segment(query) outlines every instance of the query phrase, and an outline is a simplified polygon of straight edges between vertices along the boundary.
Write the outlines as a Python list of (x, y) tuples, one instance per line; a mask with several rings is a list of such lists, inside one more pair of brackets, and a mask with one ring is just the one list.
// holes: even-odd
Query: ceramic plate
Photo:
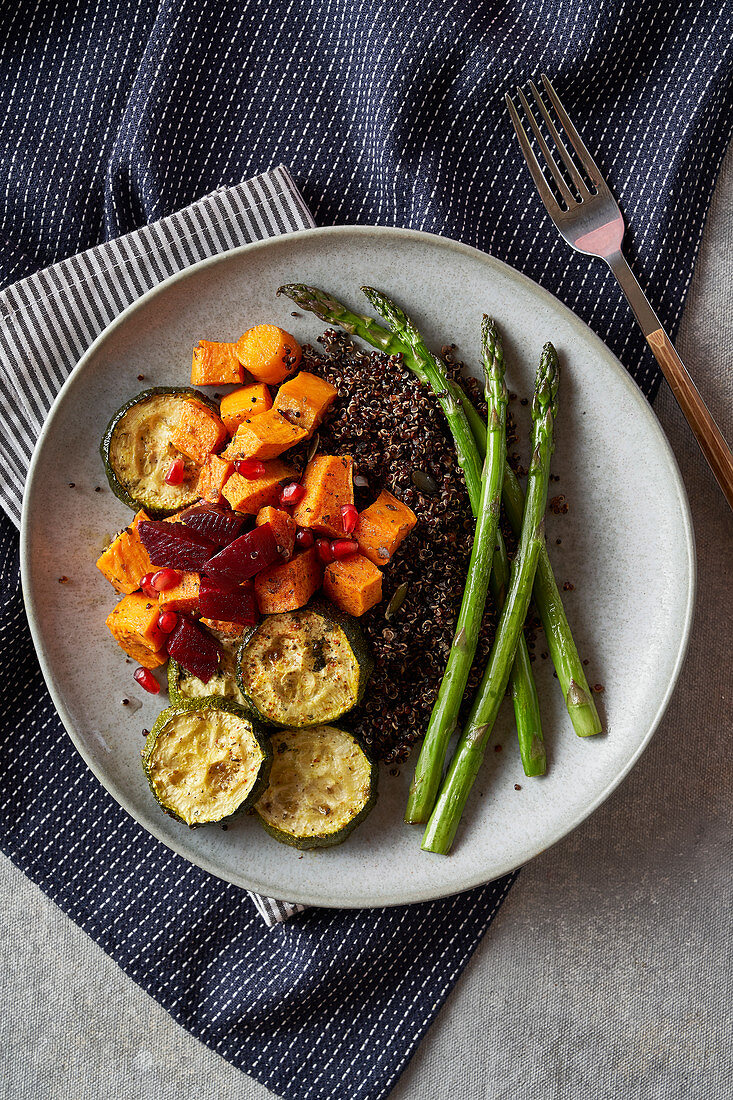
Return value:
[[(29, 619), (45, 677), (65, 727), (97, 778), (132, 816), (166, 845), (220, 878), (271, 896), (326, 906), (367, 907), (432, 899), (484, 883), (524, 863), (572, 830), (605, 799), (637, 760), (664, 712), (684, 658), (694, 600), (694, 545), (688, 505), (675, 460), (654, 414), (622, 366), (596, 336), (555, 298), (515, 271), (477, 250), (432, 235), (386, 228), (338, 227), (303, 232), (259, 243), (198, 264), (155, 289), (122, 314), (96, 341), (65, 384), (39, 439), (26, 493), (22, 533), (23, 579)], [(541, 345), (552, 338), (563, 366), (554, 471), (571, 508), (567, 515), (549, 517), (548, 542), (558, 581), (573, 580), (566, 607), (592, 682), (605, 685), (600, 701), (606, 734), (583, 741), (573, 734), (549, 659), (535, 662), (549, 761), (546, 777), (528, 780), (523, 777), (509, 705), (503, 705), (494, 740), (504, 751), (489, 751), (453, 853), (447, 858), (420, 852), (420, 829), (401, 823), (412, 763), (395, 776), (383, 768), (378, 806), (344, 846), (305, 855), (271, 840), (249, 816), (224, 831), (215, 827), (191, 831), (162, 815), (154, 803), (140, 768), (141, 728), (151, 726), (165, 699), (137, 691), (127, 665), (103, 624), (115, 596), (94, 565), (105, 535), (123, 527), (131, 514), (108, 490), (98, 451), (100, 437), (113, 411), (146, 386), (187, 383), (192, 347), (200, 338), (234, 340), (252, 324), (271, 320), (311, 343), (325, 327), (311, 315), (291, 316), (292, 303), (274, 296), (280, 283), (301, 281), (321, 285), (363, 310), (359, 286), (366, 282), (382, 288), (409, 309), (434, 347), (453, 341), (465, 362), (477, 364), (480, 315), (494, 315), (505, 335), (510, 390), (529, 395)], [(133, 713), (120, 700), (133, 696), (143, 705)]]

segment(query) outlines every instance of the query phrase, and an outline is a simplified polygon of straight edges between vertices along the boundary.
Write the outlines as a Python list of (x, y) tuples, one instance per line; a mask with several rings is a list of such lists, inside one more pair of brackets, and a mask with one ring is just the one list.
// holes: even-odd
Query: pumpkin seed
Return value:
[(317, 431), (312, 438), (307, 452), (306, 463), (310, 463), (317, 451), (320, 443), (320, 437)]
[(362, 475), (356, 475), (353, 479), (353, 483), (355, 487), (360, 488), (369, 488), (369, 482), (367, 478)]
[(428, 473), (422, 470), (413, 470), (411, 473), (411, 479), (415, 487), (424, 494), (433, 495), (438, 492), (438, 485), (434, 478)]
[(398, 587), (390, 600), (385, 612), (385, 620), (390, 621), (398, 611), (404, 601), (408, 591), (409, 586), (407, 582), (403, 582)]

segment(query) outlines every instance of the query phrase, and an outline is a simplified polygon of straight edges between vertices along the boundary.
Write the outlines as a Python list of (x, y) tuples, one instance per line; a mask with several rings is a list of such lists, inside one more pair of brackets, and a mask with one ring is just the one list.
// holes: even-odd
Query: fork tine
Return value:
[(545, 179), (539, 164), (529, 142), (527, 135), (511, 97), (507, 93), (504, 98), (524, 157), (541, 198), (548, 212), (553, 219), (561, 212), (561, 208), (551, 191)]
[(587, 186), (576, 166), (566, 146), (558, 132), (534, 82), (530, 80), (529, 85), (536, 104), (541, 113), (556, 148), (565, 167), (582, 197), (590, 194)]
[(546, 74), (542, 73), (541, 79), (550, 100), (571, 143), (577, 154), (584, 169), (591, 180), (597, 188), (606, 187), (605, 181), (588, 150), (570, 119)]
[(520, 86), (517, 92), (533, 131), (556, 184), (568, 208), (572, 209), (576, 202), (551, 153), (529, 104)]

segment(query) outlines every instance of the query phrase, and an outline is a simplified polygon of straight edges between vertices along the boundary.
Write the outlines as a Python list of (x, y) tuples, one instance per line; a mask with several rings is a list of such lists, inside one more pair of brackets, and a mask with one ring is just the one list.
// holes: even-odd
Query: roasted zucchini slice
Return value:
[(254, 714), (267, 724), (295, 728), (324, 725), (339, 718), (360, 702), (374, 666), (357, 621), (333, 608), (310, 605), (300, 610), (269, 615), (244, 636), (238, 659), (239, 685)]
[(213, 697), (228, 697), (249, 711), (249, 706), (240, 689), (237, 671), (237, 657), (243, 635), (230, 635), (208, 629), (208, 633), (215, 637), (220, 647), (220, 658), (219, 671), (206, 683), (189, 672), (171, 658), (168, 665), (168, 685), (170, 702), (175, 704), (189, 700), (201, 700)]
[(256, 801), (266, 786), (269, 774), (272, 752), (268, 738), (245, 710), (231, 700), (220, 698), (179, 704), (169, 707), (160, 714), (146, 740), (142, 755), (143, 768), (156, 801), (167, 814), (192, 827), (223, 821), (242, 811)]
[(347, 731), (327, 725), (312, 728), (279, 730), (272, 735), (273, 760), (267, 787), (254, 807), (267, 832), (277, 840), (302, 850), (331, 846), (342, 843), (371, 810), (376, 800), (378, 768), (369, 758), (356, 737)]
[[(185, 387), (171, 388), (161, 387), (145, 391), (129, 401), (115, 413), (105, 431), (100, 449), (110, 487), (117, 497), (134, 510), (144, 509), (152, 518), (165, 518), (199, 499), (196, 487), (200, 468), (197, 463), (179, 451), (171, 442), (182, 402), (194, 401), (218, 413), (217, 406), (204, 395), (193, 389)], [(180, 456), (184, 461), (184, 477), (178, 485), (165, 482), (165, 475), (173, 459)]]

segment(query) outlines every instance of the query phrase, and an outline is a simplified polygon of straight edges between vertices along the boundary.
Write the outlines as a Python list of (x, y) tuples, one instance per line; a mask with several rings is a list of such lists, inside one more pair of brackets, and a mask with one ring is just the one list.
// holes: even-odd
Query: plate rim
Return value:
[(666, 455), (682, 523), (688, 569), (683, 628), (668, 685), (646, 733), (624, 766), (613, 776), (594, 800), (549, 835), (542, 847), (535, 849), (518, 864), (508, 861), (488, 879), (480, 873), (453, 889), (405, 888), (399, 897), (370, 901), (296, 889), (276, 891), (291, 902), (320, 907), (358, 909), (432, 901), (484, 885), (518, 869), (567, 836), (588, 818), (618, 787), (638, 761), (652, 739), (668, 707), (687, 654), (694, 617), (697, 585), (697, 565), (694, 529), (686, 490), (673, 449), (650, 404), (616, 355), (588, 325), (552, 293), (520, 271), (479, 248), (440, 235), (412, 229), (380, 225), (341, 225), (303, 229), (257, 241), (208, 257), (166, 278), (130, 304), (98, 335), (73, 368), (53, 402), (34, 447), (23, 494), (20, 536), (20, 568), (25, 609), (38, 661), (55, 708), (70, 739), (95, 778), (133, 820), (168, 849), (222, 881), (267, 896), (272, 896), (272, 887), (214, 865), (205, 855), (193, 857), (183, 844), (159, 833), (152, 822), (140, 820), (123, 790), (92, 762), (55, 686), (51, 661), (47, 655), (33, 598), (30, 519), (36, 468), (58, 409), (69, 386), (103, 344), (131, 316), (169, 288), (235, 256), (315, 237), (387, 236), (412, 239), (450, 251), (463, 253), (501, 272), (504, 277), (528, 288), (555, 312), (560, 312), (569, 326), (589, 340), (633, 396)]

